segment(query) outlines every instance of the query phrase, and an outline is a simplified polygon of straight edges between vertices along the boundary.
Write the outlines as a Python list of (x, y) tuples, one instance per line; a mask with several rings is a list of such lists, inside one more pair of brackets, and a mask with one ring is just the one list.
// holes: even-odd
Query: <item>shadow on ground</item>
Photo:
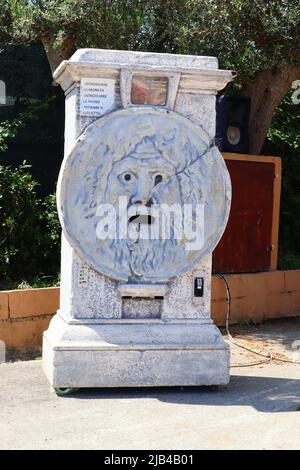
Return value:
[(141, 399), (156, 399), (161, 401), (180, 405), (227, 406), (251, 406), (259, 411), (266, 412), (295, 411), (300, 404), (300, 379), (288, 379), (273, 377), (243, 376), (235, 375), (231, 377), (230, 385), (219, 387), (181, 387), (140, 388), (92, 389), (81, 389), (72, 394), (62, 397), (64, 399), (97, 400), (102, 399), (109, 400), (122, 399), (127, 400), (140, 398)]

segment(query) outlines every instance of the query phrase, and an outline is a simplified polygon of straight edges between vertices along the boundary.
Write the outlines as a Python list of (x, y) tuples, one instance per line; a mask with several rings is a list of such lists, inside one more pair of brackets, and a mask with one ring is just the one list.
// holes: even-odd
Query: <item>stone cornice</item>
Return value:
[(65, 92), (66, 92), (83, 77), (99, 78), (103, 77), (110, 78), (119, 78), (121, 70), (127, 70), (146, 73), (153, 72), (158, 75), (161, 73), (181, 73), (178, 92), (195, 93), (215, 93), (223, 88), (236, 76), (235, 72), (213, 68), (186, 67), (177, 65), (150, 65), (141, 63), (137, 64), (123, 65), (102, 62), (98, 64), (94, 62), (84, 61), (77, 62), (73, 60), (68, 61), (63, 61), (55, 71), (53, 76), (56, 83), (60, 84)]

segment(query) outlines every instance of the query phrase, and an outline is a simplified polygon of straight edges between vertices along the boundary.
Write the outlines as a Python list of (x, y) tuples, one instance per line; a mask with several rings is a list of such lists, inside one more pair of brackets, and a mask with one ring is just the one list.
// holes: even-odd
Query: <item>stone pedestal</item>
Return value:
[[(63, 231), (62, 240), (61, 287), (60, 309), (52, 320), (43, 340), (43, 367), (53, 387), (102, 387), (208, 385), (226, 384), (229, 380), (229, 349), (210, 317), (211, 271), (211, 254), (225, 228), (230, 207), (231, 191), (229, 176), (221, 155), (214, 145), (215, 125), (215, 95), (232, 77), (231, 72), (219, 70), (216, 58), (85, 49), (77, 51), (69, 61), (63, 61), (53, 76), (66, 92), (65, 156), (58, 184), (58, 209)], [(188, 240), (137, 240), (101, 241), (95, 233), (99, 228), (99, 204), (116, 204), (116, 197), (128, 195), (129, 204), (148, 207), (155, 203), (184, 204), (195, 203), (204, 208), (203, 243), (194, 250), (186, 249)]]

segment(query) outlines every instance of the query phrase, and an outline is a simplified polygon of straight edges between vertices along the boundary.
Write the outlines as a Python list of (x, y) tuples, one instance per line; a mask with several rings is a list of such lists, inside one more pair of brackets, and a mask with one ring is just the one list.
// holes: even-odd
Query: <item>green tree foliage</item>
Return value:
[(30, 174), (28, 165), (24, 162), (20, 167), (14, 168), (0, 164), (0, 212), (1, 216), (0, 223), (0, 279), (6, 283), (10, 280), (21, 280), (25, 275), (29, 278), (35, 273), (42, 273), (51, 274), (57, 272), (59, 264), (60, 238), (60, 227), (58, 222), (54, 196), (50, 196), (44, 201), (40, 200), (36, 193), (37, 183)]
[(147, 1), (137, 0), (3, 0), (0, 9), (0, 43), (5, 44), (12, 42), (23, 43), (34, 40), (43, 40), (52, 70), (56, 67), (62, 59), (67, 59), (78, 47), (91, 47), (209, 55), (218, 56), (221, 67), (237, 70), (241, 92), (252, 97), (252, 107), (250, 121), (250, 140), (252, 153), (259, 153), (271, 122), (274, 111), (290, 88), (292, 82), (300, 76), (300, 5), (299, 0), (152, 0)]
[(24, 43), (34, 40), (41, 39), (47, 47), (53, 48), (63, 57), (67, 58), (74, 49), (80, 47), (95, 47), (129, 49), (138, 49), (146, 12), (148, 8), (146, 1), (130, 0), (121, 0), (117, 1), (105, 0), (47, 0), (43, 1), (35, 0), (4, 0), (2, 8), (2, 15), (10, 18), (7, 24), (2, 26), (3, 31), (2, 37), (18, 43)]
[(277, 109), (274, 118), (272, 126), (269, 131), (263, 150), (265, 154), (274, 155), (279, 155), (282, 159), (282, 182), (281, 201), (280, 224), (279, 242), (280, 262), (280, 268), (300, 268), (300, 241), (299, 237), (300, 229), (300, 220), (299, 216), (300, 198), (300, 104), (296, 105), (291, 101), (291, 92), (284, 99)]
[(94, 47), (148, 50), (166, 52), (194, 54), (217, 55), (223, 67), (237, 69), (241, 80), (253, 76), (259, 70), (270, 68), (297, 60), (300, 41), (300, 6), (298, 0), (203, 0), (4, 0), (0, 11), (5, 20), (2, 24), (2, 37), (23, 43), (34, 39), (45, 38), (53, 42), (55, 48), (62, 51), (67, 43), (72, 40), (75, 48), (84, 47)]
[(23, 122), (20, 118), (16, 118), (12, 120), (8, 120), (0, 122), (0, 151), (4, 151), (8, 149), (7, 142), (8, 140), (14, 138), (16, 135), (19, 129), (24, 126)]

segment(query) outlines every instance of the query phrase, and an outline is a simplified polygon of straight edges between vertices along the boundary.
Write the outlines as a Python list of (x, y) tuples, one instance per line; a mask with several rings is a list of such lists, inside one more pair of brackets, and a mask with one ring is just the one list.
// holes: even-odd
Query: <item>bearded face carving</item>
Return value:
[[(205, 132), (174, 112), (147, 107), (121, 110), (106, 116), (91, 124), (67, 158), (61, 173), (59, 187), (60, 217), (63, 229), (70, 243), (84, 260), (93, 268), (106, 275), (115, 279), (134, 282), (161, 282), (168, 281), (185, 272), (211, 252), (223, 233), (227, 221), (230, 196), (230, 181), (225, 172), (223, 159), (216, 148), (211, 145)], [(196, 236), (196, 224), (202, 233), (202, 242), (190, 250), (192, 239), (186, 231), (187, 220)], [(203, 216), (200, 222), (196, 217), (199, 206)]]
[[(108, 177), (105, 195), (105, 201), (109, 203), (116, 204), (119, 197), (127, 195), (129, 205), (136, 204), (150, 206), (155, 203), (159, 203), (161, 198), (170, 188), (170, 180), (176, 173), (176, 167), (170, 162), (164, 159), (162, 154), (155, 146), (150, 138), (145, 138), (135, 146), (133, 151), (120, 160), (113, 164), (112, 170)], [(179, 202), (179, 187), (177, 187), (177, 202)]]
[[(110, 204), (114, 208), (118, 208), (120, 198), (124, 198), (127, 209), (124, 222), (127, 227), (127, 236), (122, 239), (118, 236), (121, 231), (115, 231), (110, 247), (115, 256), (114, 263), (122, 261), (124, 268), (129, 267), (131, 272), (130, 279), (138, 279), (162, 268), (169, 258), (169, 263), (174, 255), (174, 246), (178, 243), (174, 239), (174, 221), (170, 220), (170, 233), (168, 238), (164, 240), (161, 224), (168, 221), (163, 216), (164, 204), (168, 205), (171, 201), (181, 207), (180, 185), (176, 173), (176, 167), (170, 162), (166, 160), (150, 138), (146, 137), (136, 145), (133, 151), (114, 164), (108, 178), (103, 202)], [(98, 245), (105, 245), (103, 244), (103, 236)], [(117, 221), (121, 218), (117, 212)]]

